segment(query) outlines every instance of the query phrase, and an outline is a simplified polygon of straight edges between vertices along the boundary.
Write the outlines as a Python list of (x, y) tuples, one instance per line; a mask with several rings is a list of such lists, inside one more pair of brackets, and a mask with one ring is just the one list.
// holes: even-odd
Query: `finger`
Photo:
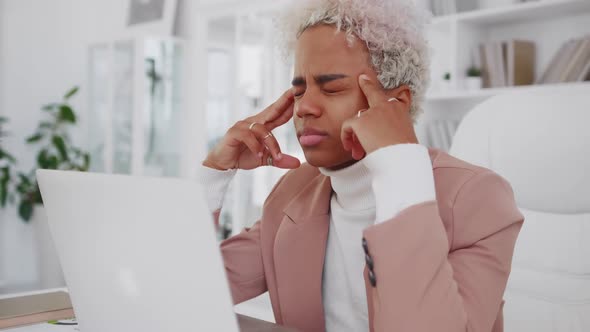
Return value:
[(281, 155), (281, 150), (277, 140), (267, 128), (263, 125), (258, 124), (253, 126), (249, 129), (257, 138), (260, 142), (270, 150), (271, 154), (275, 160), (280, 160), (282, 156)]
[(377, 81), (371, 79), (366, 75), (364, 74), (359, 76), (359, 85), (367, 100), (370, 107), (373, 107), (387, 100), (387, 97), (384, 92), (381, 83)]
[(354, 131), (352, 127), (352, 124), (350, 120), (348, 120), (343, 123), (341, 133), (341, 140), (343, 144), (344, 149), (347, 151), (351, 151), (354, 143), (353, 140), (354, 135)]
[(354, 130), (354, 125), (358, 122), (356, 118), (350, 119), (344, 122), (341, 132), (341, 138), (343, 145), (344, 149), (351, 152), (352, 156), (355, 160), (359, 160), (363, 158), (365, 154), (365, 151)]
[(274, 121), (268, 122), (264, 125), (270, 130), (272, 130), (280, 126), (281, 126), (289, 121), (293, 118), (294, 110), (294, 106), (292, 103), (287, 110), (282, 114), (281, 114), (279, 118), (275, 119)]
[(265, 123), (274, 121), (279, 118), (282, 114), (286, 112), (293, 103), (294, 97), (293, 93), (291, 89), (290, 89), (285, 92), (281, 96), (278, 100), (266, 109), (260, 114), (262, 119)]
[(264, 152), (264, 147), (253, 133), (249, 131), (245, 132), (241, 132), (243, 133), (238, 137), (236, 139), (240, 141), (248, 147), (248, 148), (252, 153), (260, 158), (263, 156)]
[(353, 143), (352, 154), (353, 159), (357, 160), (361, 160), (365, 155), (365, 151), (361, 144), (358, 142), (354, 144)]
[(352, 150), (352, 156), (355, 160), (359, 160), (363, 158), (365, 154), (365, 151), (356, 134), (353, 134), (352, 139), (351, 152)]
[(285, 154), (280, 160), (273, 160), (273, 166), (283, 169), (295, 169), (299, 167), (300, 167), (301, 163), (298, 159), (292, 156), (288, 155)]

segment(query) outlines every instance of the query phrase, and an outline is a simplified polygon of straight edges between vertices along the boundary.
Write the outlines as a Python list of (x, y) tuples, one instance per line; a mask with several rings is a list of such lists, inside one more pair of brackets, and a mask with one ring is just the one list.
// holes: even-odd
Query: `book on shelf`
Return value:
[(534, 76), (536, 52), (536, 48), (533, 42), (521, 40), (512, 40), (508, 41), (494, 41), (479, 45), (479, 51), (480, 61), (482, 68), (482, 74), (483, 86), (486, 88), (493, 88), (513, 86), (529, 85), (534, 83)]
[(506, 62), (507, 70), (507, 86), (516, 86), (529, 85), (534, 83), (535, 75), (536, 46), (533, 42), (517, 40), (512, 40), (506, 43), (507, 64)]
[(59, 291), (55, 292), (28, 296), (0, 299), (0, 329), (40, 323), (55, 320), (67, 319), (74, 317), (74, 313), (68, 292)]
[(577, 79), (578, 82), (589, 81), (590, 81), (590, 61), (589, 61), (580, 73), (580, 74)]
[(537, 82), (539, 84), (548, 84), (572, 82), (578, 82), (587, 81), (590, 73), (590, 36), (586, 36), (581, 38), (571, 39), (565, 42), (558, 50), (550, 61), (547, 67)]

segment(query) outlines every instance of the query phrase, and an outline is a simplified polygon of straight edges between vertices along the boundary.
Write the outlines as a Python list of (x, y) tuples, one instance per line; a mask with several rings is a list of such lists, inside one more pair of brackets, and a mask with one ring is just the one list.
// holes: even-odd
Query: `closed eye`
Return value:
[(303, 95), (305, 92), (305, 90), (302, 90), (298, 91), (294, 91), (294, 97), (297, 98), (303, 96)]
[(322, 89), (324, 93), (328, 94), (329, 95), (333, 95), (341, 93), (345, 91), (345, 89)]

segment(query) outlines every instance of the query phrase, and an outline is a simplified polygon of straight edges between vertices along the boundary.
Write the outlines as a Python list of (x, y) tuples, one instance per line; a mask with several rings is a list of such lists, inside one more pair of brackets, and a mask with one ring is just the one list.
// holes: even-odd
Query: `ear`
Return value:
[(401, 86), (392, 89), (386, 90), (386, 93), (389, 98), (393, 98), (393, 97), (397, 98), (400, 102), (406, 106), (408, 111), (410, 110), (410, 107), (412, 103), (412, 95), (409, 86), (405, 85), (401, 85)]

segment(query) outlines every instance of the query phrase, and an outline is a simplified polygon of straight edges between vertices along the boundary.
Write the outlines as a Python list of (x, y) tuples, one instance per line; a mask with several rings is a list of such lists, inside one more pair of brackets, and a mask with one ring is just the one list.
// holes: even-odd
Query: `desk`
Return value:
[[(288, 328), (272, 323), (237, 314), (238, 322), (241, 332), (297, 332), (294, 329)], [(0, 331), (5, 332), (75, 332), (80, 331), (74, 326), (61, 326), (48, 324), (39, 324), (12, 328)]]
[[(238, 314), (237, 316), (238, 320), (238, 324), (241, 332), (296, 332), (295, 329), (284, 327), (279, 325), (254, 318)], [(79, 331), (76, 326), (64, 326), (43, 323), (39, 324), (18, 327), (0, 330), (2, 332), (72, 332)], [(18, 294), (0, 296), (0, 299), (39, 294), (56, 291), (67, 291), (67, 289), (51, 289), (53, 290), (48, 290)]]

